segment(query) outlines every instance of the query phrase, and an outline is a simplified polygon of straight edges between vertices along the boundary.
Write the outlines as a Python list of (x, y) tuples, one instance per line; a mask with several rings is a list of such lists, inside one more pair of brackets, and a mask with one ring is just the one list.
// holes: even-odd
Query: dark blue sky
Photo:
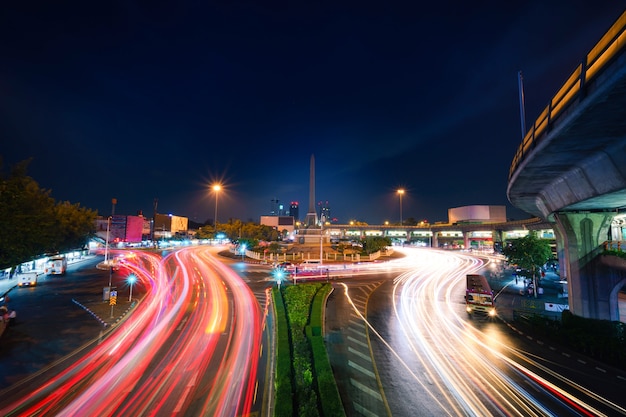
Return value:
[(54, 196), (110, 215), (112, 197), (118, 198), (117, 214), (152, 213), (153, 201), (158, 198), (158, 212), (177, 214), (201, 222), (214, 217), (214, 200), (208, 186), (218, 179), (226, 188), (219, 198), (218, 219), (236, 218), (257, 220), (271, 210), (273, 200), (300, 202), (302, 218), (308, 209), (309, 156), (316, 158), (316, 201), (327, 201), (340, 223), (355, 219), (374, 224), (399, 220), (398, 188), (407, 189), (403, 201), (403, 217), (446, 222), (448, 208), (474, 204), (507, 205), (508, 218), (530, 217), (509, 205), (506, 195), (508, 169), (521, 137), (517, 71), (523, 71), (527, 121), (530, 125), (587, 52), (625, 9), (620, 1), (563, 1), (475, 2), (440, 1), (425, 5), (414, 2), (272, 2), (204, 1), (16, 2), (5, 3), (0, 18), (0, 148), (5, 170), (16, 162), (33, 157), (28, 173)]

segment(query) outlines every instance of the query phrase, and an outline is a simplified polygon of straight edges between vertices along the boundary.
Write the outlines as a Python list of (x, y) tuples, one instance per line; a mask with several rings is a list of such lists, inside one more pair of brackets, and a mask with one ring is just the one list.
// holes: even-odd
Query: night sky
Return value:
[(406, 2), (126, 1), (5, 1), (0, 12), (0, 153), (5, 174), (13, 164), (32, 157), (28, 173), (57, 200), (78, 203), (108, 217), (112, 198), (117, 198), (116, 214), (135, 214), (140, 210), (151, 217), (156, 197), (159, 213), (173, 213), (201, 223), (214, 217), (215, 201), (209, 185), (218, 180), (225, 187), (218, 199), (218, 222), (233, 218), (257, 221), (280, 204), (298, 200), (302, 219), (309, 205), (309, 162), (312, 154), (316, 161), (316, 204), (322, 200), (341, 224), (355, 219), (373, 224), (400, 221), (398, 187), (407, 190), (402, 201), (403, 218), (447, 222), (447, 209), (467, 205), (507, 205), (507, 217), (520, 220), (531, 216), (512, 207), (506, 197), (508, 169), (521, 138), (518, 72), (524, 73), (526, 123), (530, 125), (584, 56), (626, 8), (621, 1), (560, 1), (510, 2)]

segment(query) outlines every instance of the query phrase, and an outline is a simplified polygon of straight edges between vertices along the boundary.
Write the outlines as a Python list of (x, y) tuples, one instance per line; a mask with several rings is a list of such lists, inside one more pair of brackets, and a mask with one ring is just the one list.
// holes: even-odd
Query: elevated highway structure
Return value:
[(526, 134), (514, 157), (510, 168), (507, 195), (512, 205), (553, 224), (562, 275), (569, 281), (569, 306), (573, 313), (584, 317), (615, 320), (619, 320), (617, 293), (626, 282), (626, 274), (619, 268), (607, 269), (598, 264), (605, 240), (623, 240), (621, 228), (616, 226), (617, 219), (626, 206), (626, 11), (584, 58), (557, 92)]
[(424, 224), (413, 226), (401, 225), (367, 225), (333, 224), (324, 227), (324, 240), (358, 240), (375, 236), (388, 237), (398, 242), (419, 243), (429, 247), (439, 248), (458, 249), (462, 248), (493, 249), (510, 239), (521, 237), (529, 230), (538, 231), (538, 236), (554, 242), (554, 235), (552, 229), (552, 224), (540, 218), (534, 217), (528, 219), (504, 222), (491, 223), (477, 222)]

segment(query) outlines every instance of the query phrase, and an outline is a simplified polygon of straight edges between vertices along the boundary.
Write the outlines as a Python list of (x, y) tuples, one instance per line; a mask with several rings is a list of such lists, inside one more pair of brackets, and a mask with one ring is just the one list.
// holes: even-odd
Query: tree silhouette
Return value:
[(50, 191), (40, 188), (37, 182), (26, 174), (30, 159), (15, 165), (7, 176), (3, 174), (0, 180), (0, 248), (0, 268), (14, 267), (19, 264), (36, 258), (50, 252), (59, 252), (84, 247), (89, 236), (95, 232), (96, 212), (68, 202), (57, 203), (50, 195)]

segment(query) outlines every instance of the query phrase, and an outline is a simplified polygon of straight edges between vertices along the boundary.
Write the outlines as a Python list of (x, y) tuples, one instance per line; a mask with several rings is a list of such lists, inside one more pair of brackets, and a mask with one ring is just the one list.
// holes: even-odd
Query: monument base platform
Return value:
[(310, 228), (308, 229), (302, 229), (298, 230), (296, 236), (295, 243), (302, 245), (302, 244), (307, 245), (320, 244), (320, 238), (324, 244), (327, 239), (324, 235), (322, 228), (314, 229)]

